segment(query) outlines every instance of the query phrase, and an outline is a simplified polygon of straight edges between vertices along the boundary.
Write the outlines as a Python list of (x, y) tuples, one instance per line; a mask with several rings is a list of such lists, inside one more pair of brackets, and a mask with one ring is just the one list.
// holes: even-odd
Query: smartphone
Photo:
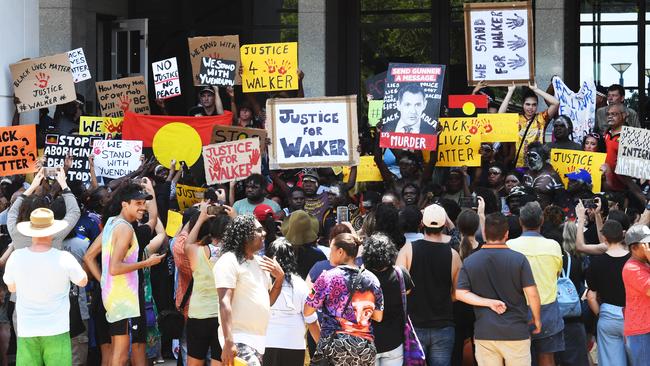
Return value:
[(44, 176), (50, 179), (55, 179), (55, 178), (60, 167), (44, 167)]
[(461, 208), (477, 209), (478, 207), (478, 201), (476, 197), (475, 196), (471, 196), (469, 197), (461, 197), (459, 203)]
[(596, 203), (594, 199), (583, 199), (582, 201), (585, 208), (595, 209), (597, 207)]
[(349, 222), (349, 210), (347, 206), (338, 206), (336, 210), (337, 210), (337, 224), (341, 223), (342, 222)]
[(207, 207), (207, 214), (210, 215), (218, 215), (224, 213), (224, 207), (220, 205), (211, 205)]

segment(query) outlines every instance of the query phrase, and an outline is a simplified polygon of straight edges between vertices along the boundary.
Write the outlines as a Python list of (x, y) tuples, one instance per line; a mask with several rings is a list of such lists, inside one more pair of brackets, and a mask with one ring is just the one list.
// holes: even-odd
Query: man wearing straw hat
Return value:
[(66, 221), (54, 219), (53, 212), (46, 208), (38, 208), (31, 212), (30, 221), (17, 223), (17, 230), (22, 234), (32, 238), (32, 246), (20, 249), (12, 253), (7, 262), (3, 279), (10, 291), (17, 294), (16, 308), (17, 318), (17, 352), (16, 365), (71, 365), (71, 343), (69, 333), (69, 300), (70, 282), (82, 287), (87, 284), (87, 276), (83, 269), (70, 253), (52, 247), (52, 241), (55, 234), (65, 229), (68, 225)]

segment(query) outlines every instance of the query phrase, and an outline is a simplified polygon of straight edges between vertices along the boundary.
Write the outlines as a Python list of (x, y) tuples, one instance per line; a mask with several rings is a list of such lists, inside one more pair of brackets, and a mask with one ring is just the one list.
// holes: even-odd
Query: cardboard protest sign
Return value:
[(126, 140), (96, 140), (93, 144), (94, 165), (96, 176), (99, 176), (116, 179), (127, 175), (138, 169), (141, 165), (140, 158), (142, 154), (142, 141)]
[(195, 86), (202, 85), (199, 76), (201, 63), (203, 57), (209, 57), (214, 59), (218, 59), (236, 61), (236, 66), (235, 85), (241, 85), (241, 78), (238, 71), (241, 67), (239, 35), (227, 35), (225, 36), (216, 36), (188, 38), (188, 43), (193, 76)]
[(517, 113), (495, 113), (493, 114), (478, 114), (476, 119), (481, 133), (481, 142), (517, 142), (519, 135), (519, 124), (518, 126), (519, 116)]
[(619, 142), (619, 146), (615, 173), (641, 179), (650, 179), (650, 130), (623, 126)]
[(251, 44), (242, 46), (240, 50), (241, 54), (241, 60), (243, 67), (242, 82), (243, 92), (279, 91), (284, 90), (298, 90), (298, 77), (297, 73), (298, 63), (297, 42), (289, 42), (287, 43)]
[(557, 172), (561, 178), (566, 189), (568, 183), (568, 179), (565, 174), (576, 172), (583, 169), (590, 173), (592, 181), (592, 192), (596, 193), (601, 192), (601, 183), (602, 173), (600, 169), (605, 162), (607, 154), (564, 149), (552, 149), (550, 155), (551, 165)]
[(135, 76), (120, 79), (100, 82), (96, 82), (96, 89), (101, 112), (103, 116), (110, 117), (123, 117), (126, 110), (141, 114), (150, 114), (150, 110), (148, 96), (145, 81), (143, 76)]
[(366, 93), (372, 96), (372, 99), (383, 99), (387, 72), (385, 71), (375, 75), (366, 79)]
[(441, 167), (461, 167), (463, 166), (472, 167), (481, 165), (481, 156), (479, 152), (481, 141), (481, 135), (478, 129), (472, 129), (475, 118), (440, 118), (440, 122), (441, 128), (438, 140), (438, 156), (436, 166)]
[(36, 132), (35, 125), (19, 125), (21, 126), (0, 127), (0, 175), (1, 177), (17, 174), (23, 174), (36, 171), (37, 152), (36, 139)]
[(261, 151), (265, 151), (266, 147), (266, 143), (267, 133), (265, 129), (247, 128), (223, 125), (214, 125), (213, 131), (210, 143), (212, 144), (225, 142), (238, 140), (255, 137), (259, 138), (260, 142)]
[[(357, 175), (356, 182), (379, 182), (384, 180), (374, 160), (374, 156), (361, 156), (357, 170)], [(343, 182), (348, 182), (351, 167), (342, 167), (343, 177)]]
[(68, 171), (68, 181), (75, 181), (88, 182), (90, 179), (88, 158), (92, 151), (93, 141), (102, 139), (101, 137), (91, 136), (63, 135), (48, 134), (45, 141), (44, 156), (46, 156), (45, 167), (56, 167), (63, 166), (66, 156), (70, 155), (73, 158), (72, 165)]
[(176, 196), (180, 211), (183, 212), (188, 208), (202, 201), (206, 188), (197, 187), (186, 185), (180, 184), (176, 184)]
[(114, 137), (122, 133), (122, 129), (123, 117), (103, 117), (85, 116), (81, 116), (80, 119), (79, 135), (109, 135)]
[(373, 127), (377, 125), (381, 119), (383, 111), (383, 100), (370, 100), (368, 110), (368, 122), (371, 127)]
[(20, 113), (59, 104), (63, 104), (76, 100), (76, 95), (70, 62), (67, 53), (61, 53), (56, 55), (40, 58), (22, 61), (9, 65), (12, 76), (15, 96), (21, 101), (17, 105), (17, 109)]
[(315, 167), (348, 166), (357, 165), (359, 161), (358, 145), (356, 95), (347, 96), (312, 98), (291, 98), (271, 99), (267, 100), (267, 129), (271, 143), (269, 150), (269, 161), (271, 169), (286, 169), (308, 167)]
[(235, 79), (238, 72), (237, 67), (237, 62), (228, 60), (216, 59), (207, 57), (203, 57), (201, 61), (201, 66), (199, 74), (200, 83), (203, 85), (222, 86), (235, 86)]
[(250, 138), (241, 140), (209, 145), (203, 147), (203, 155), (206, 180), (208, 185), (233, 181), (245, 180), (249, 175), (261, 172), (261, 155), (258, 138)]
[(595, 127), (596, 101), (596, 88), (593, 81), (584, 81), (580, 90), (576, 93), (569, 89), (559, 77), (553, 76), (552, 82), (555, 92), (555, 96), (560, 102), (558, 114), (567, 116), (573, 121), (573, 142), (582, 143), (583, 138)]
[(68, 56), (71, 67), (71, 70), (73, 77), (74, 84), (86, 80), (91, 79), (90, 71), (82, 48), (78, 48), (74, 50), (68, 51)]
[(181, 89), (179, 77), (176, 57), (171, 58), (152, 63), (152, 70), (153, 74), (156, 99), (166, 99), (181, 95)]
[(480, 80), (488, 81), (491, 86), (502, 85), (509, 85), (513, 82), (520, 84), (526, 84), (534, 79), (534, 40), (532, 10), (529, 2), (520, 2), (486, 3), (465, 3), (464, 7), (467, 77), (469, 85), (476, 85)]
[(435, 150), (436, 142), (436, 129), (438, 121), (445, 69), (445, 65), (412, 64), (390, 63), (386, 79), (380, 141), (381, 147), (404, 149), (429, 150)]
[(168, 210), (167, 217), (167, 221), (165, 229), (166, 234), (171, 237), (174, 237), (182, 226), (182, 214), (176, 211)]

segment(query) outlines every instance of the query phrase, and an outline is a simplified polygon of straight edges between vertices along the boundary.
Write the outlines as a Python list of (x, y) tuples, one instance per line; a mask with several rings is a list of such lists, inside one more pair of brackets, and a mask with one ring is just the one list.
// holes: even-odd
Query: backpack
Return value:
[(564, 318), (576, 317), (581, 316), (582, 311), (580, 297), (573, 283), (569, 277), (571, 266), (571, 257), (569, 253), (566, 253), (567, 257), (567, 270), (562, 269), (562, 273), (557, 282), (557, 300), (559, 307), (561, 316)]

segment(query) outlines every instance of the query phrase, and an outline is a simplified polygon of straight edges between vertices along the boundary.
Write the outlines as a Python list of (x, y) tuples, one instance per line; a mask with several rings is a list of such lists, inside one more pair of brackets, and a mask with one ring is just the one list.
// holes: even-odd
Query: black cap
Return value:
[(153, 199), (153, 196), (142, 190), (138, 190), (131, 192), (128, 194), (124, 195), (122, 201), (139, 200), (149, 200)]
[(202, 86), (199, 91), (199, 95), (200, 94), (206, 91), (208, 92), (212, 92), (210, 93), (215, 94), (215, 90), (210, 86)]

